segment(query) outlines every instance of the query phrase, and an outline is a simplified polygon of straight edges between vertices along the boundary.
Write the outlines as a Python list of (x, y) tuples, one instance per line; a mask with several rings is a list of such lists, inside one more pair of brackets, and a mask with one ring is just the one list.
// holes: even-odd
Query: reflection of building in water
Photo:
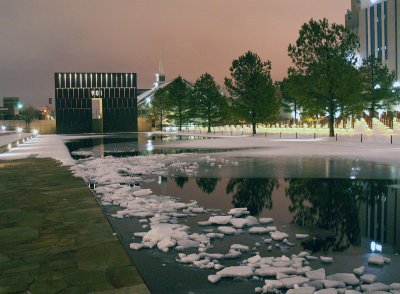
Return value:
[[(359, 213), (361, 234), (366, 238), (371, 241), (371, 251), (390, 251), (391, 246), (397, 254), (400, 250), (400, 203), (399, 188), (394, 188), (390, 187), (386, 193), (380, 197), (375, 197), (376, 200), (374, 204), (369, 204), (366, 202), (362, 203)], [(383, 248), (379, 248), (381, 244)]]

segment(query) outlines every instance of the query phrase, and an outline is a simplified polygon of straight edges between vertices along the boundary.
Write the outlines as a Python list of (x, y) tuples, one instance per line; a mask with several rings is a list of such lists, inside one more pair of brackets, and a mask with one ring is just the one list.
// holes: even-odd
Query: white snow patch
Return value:
[(217, 273), (217, 275), (219, 275), (222, 277), (249, 277), (253, 275), (253, 270), (251, 267), (247, 266), (230, 266), (232, 267), (227, 267)]

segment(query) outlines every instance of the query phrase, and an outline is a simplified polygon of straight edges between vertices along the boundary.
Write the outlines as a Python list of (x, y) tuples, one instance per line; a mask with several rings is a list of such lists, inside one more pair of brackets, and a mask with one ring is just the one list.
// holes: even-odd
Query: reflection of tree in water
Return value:
[(209, 194), (213, 192), (214, 191), (219, 180), (218, 178), (196, 178), (196, 183), (199, 188), (205, 193)]
[(177, 186), (181, 188), (181, 190), (184, 186), (189, 180), (189, 178), (184, 176), (178, 176), (180, 177), (175, 177), (174, 180)]
[(388, 180), (361, 180), (339, 179), (290, 179), (286, 181), (290, 184), (286, 189), (286, 195), (290, 198), (292, 203), (289, 209), (293, 216), (293, 223), (304, 226), (313, 226), (331, 231), (335, 236), (324, 241), (318, 240), (308, 240), (303, 244), (306, 248), (314, 251), (325, 250), (343, 251), (360, 239), (359, 215), (359, 207), (362, 202), (374, 203), (383, 194), (387, 192), (387, 186), (394, 181)]
[(226, 189), (226, 193), (234, 193), (233, 195), (232, 204), (236, 207), (246, 207), (250, 211), (251, 215), (259, 215), (264, 208), (272, 208), (272, 201), (271, 196), (274, 189), (279, 187), (278, 179), (272, 178), (263, 179), (261, 178), (252, 179), (246, 178), (240, 178), (238, 179), (230, 179), (227, 185)]

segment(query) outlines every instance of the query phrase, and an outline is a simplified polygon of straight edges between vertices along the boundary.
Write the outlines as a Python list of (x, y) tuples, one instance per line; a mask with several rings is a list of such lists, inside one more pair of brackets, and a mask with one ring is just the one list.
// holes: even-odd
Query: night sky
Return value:
[(0, 97), (9, 96), (19, 96), (24, 102), (38, 107), (46, 105), (48, 97), (54, 97), (53, 73), (73, 71), (88, 72), (136, 72), (138, 76), (138, 88), (151, 88), (161, 52), (168, 81), (179, 74), (191, 81), (195, 81), (199, 75), (207, 71), (213, 75), (221, 85), (224, 77), (228, 75), (232, 60), (248, 50), (258, 53), (261, 57), (272, 61), (272, 75), (274, 80), (283, 79), (291, 62), (287, 56), (287, 46), (296, 40), (301, 25), (312, 18), (317, 19), (327, 17), (330, 22), (344, 23), (344, 16), (351, 0), (155, 0), (0, 0)]

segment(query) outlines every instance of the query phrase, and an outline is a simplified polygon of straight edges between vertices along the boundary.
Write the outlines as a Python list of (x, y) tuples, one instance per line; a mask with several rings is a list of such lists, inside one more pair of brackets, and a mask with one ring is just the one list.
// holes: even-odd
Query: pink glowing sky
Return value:
[(224, 77), (228, 75), (232, 60), (248, 50), (258, 53), (262, 58), (272, 60), (272, 75), (274, 80), (283, 79), (290, 64), (287, 54), (287, 46), (296, 40), (300, 26), (312, 18), (317, 19), (327, 17), (330, 22), (344, 23), (344, 16), (350, 5), (350, 0), (178, 0), (1, 0), (0, 5), (0, 97), (9, 96), (19, 96), (25, 103), (40, 106), (45, 105), (48, 97), (54, 97), (53, 80), (53, 73), (73, 71), (88, 72), (136, 72), (138, 76), (138, 88), (150, 88), (154, 80), (154, 74), (157, 70), (160, 53), (162, 53), (167, 80), (180, 74), (189, 80), (195, 81), (199, 75), (207, 71), (213, 75), (221, 85)]

